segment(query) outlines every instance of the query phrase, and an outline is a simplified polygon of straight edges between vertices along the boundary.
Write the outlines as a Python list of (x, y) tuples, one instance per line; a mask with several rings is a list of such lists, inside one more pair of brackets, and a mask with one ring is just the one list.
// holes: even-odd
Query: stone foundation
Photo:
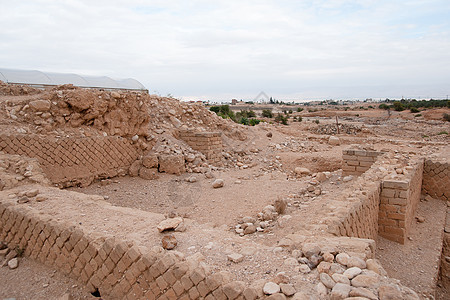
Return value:
[(179, 132), (179, 137), (187, 143), (191, 148), (200, 152), (204, 154), (209, 162), (216, 165), (221, 164), (223, 144), (222, 143), (221, 132), (200, 132), (185, 130)]
[(348, 149), (343, 151), (343, 163), (342, 168), (344, 176), (351, 175), (360, 175), (368, 170), (376, 160), (381, 153), (376, 151), (355, 149)]
[(138, 151), (130, 142), (123, 138), (119, 137), (67, 137), (55, 138), (43, 137), (36, 135), (0, 135), (0, 151), (4, 151), (5, 153), (21, 155), (38, 159), (42, 168), (52, 183), (57, 184), (62, 187), (77, 185), (89, 185), (95, 178), (105, 178), (112, 177), (122, 174), (126, 174), (129, 167), (136, 159), (139, 155)]
[(450, 207), (447, 207), (446, 222), (445, 229), (444, 227), (443, 245), (441, 257), (440, 268), (440, 280), (444, 288), (445, 288), (450, 291)]

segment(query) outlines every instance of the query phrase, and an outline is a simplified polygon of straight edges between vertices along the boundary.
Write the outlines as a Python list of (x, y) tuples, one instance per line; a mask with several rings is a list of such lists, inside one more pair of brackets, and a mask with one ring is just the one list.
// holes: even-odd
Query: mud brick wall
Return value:
[(426, 159), (424, 163), (424, 169), (422, 187), (422, 193), (427, 194), (433, 197), (444, 200), (450, 200), (450, 163), (444, 160), (442, 161), (430, 159)]
[(343, 161), (342, 168), (344, 176), (351, 175), (360, 175), (368, 170), (376, 160), (378, 156), (381, 152), (366, 150), (352, 149), (343, 150)]
[(335, 196), (333, 200), (329, 201), (329, 208), (333, 216), (324, 222), (328, 224), (328, 232), (338, 236), (342, 236), (355, 237), (367, 239), (376, 239), (378, 234), (378, 223), (379, 207), (381, 191), (381, 180), (387, 175), (387, 171), (379, 168), (380, 162), (376, 162), (369, 170), (355, 180), (341, 195)]
[(45, 173), (52, 183), (62, 186), (83, 185), (89, 185), (95, 178), (106, 178), (115, 176), (122, 173), (126, 174), (129, 167), (137, 158), (139, 154), (136, 148), (130, 144), (128, 140), (118, 137), (90, 137), (46, 138), (35, 135), (6, 135), (2, 134), (0, 137), (0, 150), (10, 154), (16, 154), (38, 159)]
[(223, 146), (220, 132), (202, 132), (190, 131), (186, 130), (184, 131), (180, 131), (179, 135), (181, 139), (185, 141), (191, 148), (200, 152), (204, 154), (209, 162), (213, 164), (221, 164)]
[(423, 168), (423, 162), (421, 159), (409, 174), (407, 179), (401, 181), (391, 180), (384, 180), (382, 183), (382, 188), (379, 215), (379, 235), (390, 240), (404, 244), (410, 229), (420, 199)]
[(446, 224), (444, 230), (443, 243), (443, 247), (441, 256), (440, 269), (440, 280), (442, 284), (446, 289), (450, 289), (450, 207), (447, 207), (446, 222)]
[(84, 232), (76, 223), (72, 224), (56, 220), (28, 206), (15, 204), (15, 201), (5, 199), (0, 197), (0, 240), (5, 241), (11, 250), (16, 249), (17, 246), (24, 250), (24, 255), (47, 265), (56, 267), (65, 274), (77, 280), (87, 287), (92, 292), (98, 290), (103, 299), (237, 299), (240, 295), (241, 300), (246, 295), (252, 299), (257, 293), (254, 288), (246, 287), (243, 282), (231, 281), (231, 274), (224, 272), (212, 273), (202, 259), (201, 255), (195, 255), (185, 258), (183, 253), (175, 251), (166, 251), (157, 245), (151, 249), (94, 231)]

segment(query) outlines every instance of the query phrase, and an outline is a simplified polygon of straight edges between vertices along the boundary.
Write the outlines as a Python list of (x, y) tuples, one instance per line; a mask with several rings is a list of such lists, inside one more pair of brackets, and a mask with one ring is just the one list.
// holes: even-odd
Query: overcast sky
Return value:
[(0, 67), (93, 75), (104, 75), (119, 78), (133, 77), (144, 84), (151, 93), (170, 94), (180, 99), (221, 100), (237, 99), (252, 100), (261, 90), (280, 100), (406, 97), (446, 97), (450, 92), (450, 0), (444, 0), (302, 0), (217, 1), (195, 0), (188, 1), (90, 0), (46, 0), (20, 1), (0, 0)]

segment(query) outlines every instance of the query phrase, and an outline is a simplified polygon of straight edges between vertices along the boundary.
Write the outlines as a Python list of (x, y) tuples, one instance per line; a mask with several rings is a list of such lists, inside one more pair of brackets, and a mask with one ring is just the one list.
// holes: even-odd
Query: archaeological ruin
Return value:
[[(450, 150), (448, 134), (436, 134), (449, 129), (449, 123), (438, 119), (408, 118), (407, 111), (387, 116), (382, 110), (348, 112), (332, 110), (293, 113), (303, 117), (303, 121), (283, 126), (269, 119), (254, 126), (246, 126), (218, 116), (200, 103), (187, 103), (138, 91), (107, 91), (99, 89), (83, 89), (68, 85), (43, 89), (0, 82), (0, 259), (6, 279), (22, 268), (22, 262), (32, 261), (78, 283), (59, 293), (82, 299), (261, 299), (448, 299), (450, 290)], [(0, 286), (0, 296), (5, 298), (19, 297), (11, 280)], [(337, 114), (348, 130), (330, 134)]]

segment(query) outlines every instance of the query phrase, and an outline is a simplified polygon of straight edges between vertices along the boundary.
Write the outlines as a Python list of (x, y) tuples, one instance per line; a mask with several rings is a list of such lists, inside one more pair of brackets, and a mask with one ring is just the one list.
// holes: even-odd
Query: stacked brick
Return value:
[(343, 163), (342, 168), (344, 176), (351, 175), (360, 175), (368, 170), (376, 160), (381, 153), (376, 151), (366, 150), (349, 149), (347, 150), (343, 150)]
[(440, 269), (440, 278), (441, 282), (444, 287), (444, 288), (449, 289), (450, 287), (450, 207), (447, 208), (446, 218), (446, 222), (444, 230), (443, 247), (441, 256)]
[(24, 250), (24, 255), (45, 264), (56, 267), (65, 274), (79, 281), (92, 292), (98, 290), (104, 299), (233, 299), (245, 295), (256, 296), (256, 289), (248, 288), (241, 282), (231, 282), (229, 273), (223, 272), (212, 274), (198, 256), (185, 258), (182, 253), (175, 251), (165, 251), (158, 247), (151, 249), (134, 245), (113, 237), (103, 236), (98, 232), (91, 234), (82, 231), (79, 227), (51, 219), (49, 216), (43, 215), (29, 207), (16, 205), (13, 201), (4, 200), (0, 202), (0, 240), (5, 241), (12, 250), (18, 247)]
[(376, 239), (378, 228), (378, 216), (379, 204), (380, 184), (373, 184), (364, 190), (366, 192), (357, 198), (347, 198), (348, 203), (351, 203), (348, 210), (345, 211), (340, 218), (340, 220), (334, 227), (331, 232), (337, 235), (342, 236), (354, 237), (370, 239)]
[(379, 214), (379, 227), (378, 231), (379, 235), (390, 240), (403, 244), (405, 243), (412, 222), (420, 199), (423, 168), (423, 161), (420, 161), (409, 174), (407, 179), (401, 181), (393, 180), (383, 180), (382, 185), (381, 198)]
[(444, 200), (450, 200), (450, 163), (444, 160), (442, 161), (430, 159), (426, 159), (424, 163), (424, 170), (422, 186), (422, 192), (436, 198)]
[(182, 130), (179, 134), (180, 138), (186, 142), (191, 148), (204, 154), (209, 162), (217, 165), (221, 164), (222, 156), (222, 151), (223, 147), (222, 140), (220, 132), (199, 132), (187, 130)]
[(139, 154), (136, 148), (125, 139), (118, 137), (51, 138), (34, 135), (8, 135), (2, 134), (0, 137), (0, 150), (10, 154), (16, 154), (34, 158), (37, 158), (48, 178), (54, 183), (63, 186), (80, 185), (88, 185), (96, 178), (104, 178), (116, 176), (121, 170), (128, 170), (129, 166), (135, 161)]

